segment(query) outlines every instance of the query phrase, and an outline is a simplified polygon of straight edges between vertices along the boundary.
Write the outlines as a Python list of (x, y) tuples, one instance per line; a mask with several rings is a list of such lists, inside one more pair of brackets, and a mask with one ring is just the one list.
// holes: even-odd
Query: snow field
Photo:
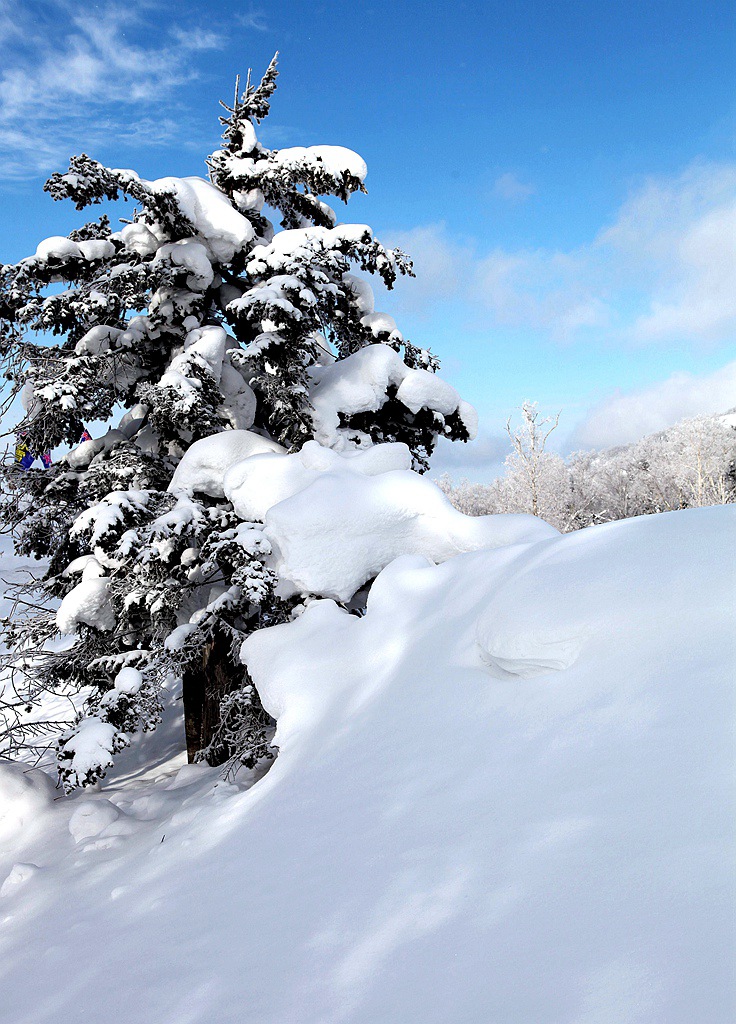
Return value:
[(216, 783), (217, 771), (172, 761), (174, 715), (154, 737), (156, 757), (136, 739), (101, 790), (56, 801), (39, 774), (0, 768), (0, 808), (21, 807), (0, 835), (0, 978), (3, 1024), (74, 1019), (155, 1022), (458, 1024), (491, 1021), (501, 1024), (660, 1024), (729, 1024), (734, 1010), (734, 898), (733, 665), (736, 652), (733, 551), (736, 523), (733, 506), (653, 516), (456, 556), (437, 566), (416, 554), (395, 559), (374, 581), (364, 617), (350, 616), (329, 599), (313, 602), (294, 622), (252, 635), (242, 651), (265, 705), (278, 719), (279, 756), (268, 774), (247, 791), (248, 779)]
[[(406, 444), (374, 444), (401, 437), (420, 463), (438, 436), (466, 440), (476, 435), (477, 416), (440, 377), (435, 356), (405, 340), (358, 272), (377, 273), (389, 289), (411, 266), (400, 250), (386, 250), (367, 225), (337, 225), (335, 212), (319, 196), (346, 199), (362, 186), (367, 167), (354, 152), (336, 146), (265, 150), (252, 124), (266, 115), (275, 84), (275, 58), (256, 92), (236, 98), (222, 148), (208, 161), (209, 176), (146, 180), (75, 157), (47, 186), (80, 208), (123, 193), (138, 204), (133, 223), (110, 235), (107, 221), (45, 242), (26, 260), (3, 269), (7, 306), (30, 331), (73, 331), (74, 350), (24, 347), (30, 373), (22, 402), (41, 449), (88, 436), (85, 414), (128, 410), (104, 436), (81, 442), (65, 457), (37, 510), (34, 477), (19, 475), (30, 515), (20, 547), (46, 555), (72, 500), (86, 507), (70, 526), (68, 588), (47, 587), (56, 614), (30, 627), (34, 643), (17, 709), (51, 737), (46, 761), (35, 767), (0, 760), (0, 1024), (41, 1024), (62, 1019), (136, 1024), (721, 1024), (734, 1019), (732, 668), (734, 507), (623, 523), (567, 537), (529, 515), (461, 515), (434, 485), (412, 472)], [(185, 765), (181, 685), (174, 680), (210, 653), (208, 632), (246, 638), (260, 604), (264, 621), (281, 621), (281, 598), (293, 597), (289, 623), (252, 634), (239, 649), (277, 728), (278, 759), (232, 778), (202, 765)], [(96, 783), (62, 797), (46, 773), (57, 754), (67, 787)], [(218, 651), (230, 672), (246, 680), (238, 662), (239, 643)], [(564, 504), (559, 472), (546, 475), (557, 505)], [(707, 504), (699, 439), (697, 504)], [(76, 710), (101, 682), (96, 699), (77, 722)], [(0, 677), (0, 696), (12, 693), (13, 676)], [(280, 211), (282, 232), (262, 212)]]

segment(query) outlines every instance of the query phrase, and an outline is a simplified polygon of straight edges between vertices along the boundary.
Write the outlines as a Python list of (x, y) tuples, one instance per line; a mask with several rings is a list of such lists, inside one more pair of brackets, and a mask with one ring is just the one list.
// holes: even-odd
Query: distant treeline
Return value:
[(536, 514), (565, 533), (595, 524), (664, 511), (736, 502), (736, 415), (706, 416), (684, 420), (664, 431), (646, 437), (630, 445), (595, 451), (578, 452), (565, 459), (546, 450), (546, 440), (557, 425), (557, 419), (541, 419), (534, 403), (524, 403), (520, 428), (512, 429), (510, 420), (506, 427), (514, 449), (505, 462), (505, 474), (490, 484), (475, 484), (465, 479), (456, 484), (446, 473), (437, 483), (461, 512), (475, 516), (492, 513), (525, 512)]

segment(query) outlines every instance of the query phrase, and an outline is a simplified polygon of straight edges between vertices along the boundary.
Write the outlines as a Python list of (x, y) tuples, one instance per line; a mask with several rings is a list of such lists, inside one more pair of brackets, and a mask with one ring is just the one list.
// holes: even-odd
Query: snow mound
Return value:
[(196, 442), (187, 450), (176, 469), (168, 489), (172, 493), (182, 493), (190, 496), (195, 493), (201, 493), (220, 498), (224, 496), (223, 481), (228, 469), (235, 464), (262, 453), (285, 452), (280, 445), (248, 430), (228, 430), (202, 439)]
[(86, 839), (97, 836), (119, 818), (119, 811), (109, 800), (103, 799), (96, 800), (86, 800), (78, 802), (69, 822), (69, 831), (76, 843)]
[(558, 531), (541, 520), (527, 515), (468, 517), (457, 511), (434, 483), (410, 470), (411, 454), (405, 444), (391, 443), (360, 450), (335, 451), (310, 440), (295, 454), (256, 454), (226, 470), (222, 487), (238, 516), (247, 521), (262, 521), (281, 577), (303, 592), (346, 601), (395, 558), (405, 554), (419, 554), (439, 563), (461, 552), (537, 541), (558, 535)]
[(308, 486), (270, 508), (264, 517), (265, 533), (280, 558), (279, 572), (303, 591), (344, 601), (398, 556), (418, 553), (437, 564), (465, 551), (542, 541), (559, 534), (553, 527), (532, 516), (522, 514), (469, 517), (457, 511), (434, 483), (408, 470), (396, 470), (372, 475), (350, 472), (348, 459), (317, 476)]
[[(700, 1016), (725, 1024), (733, 1013), (733, 869), (731, 675), (736, 643), (733, 570), (721, 557), (736, 541), (736, 510), (728, 507), (643, 518), (590, 529), (528, 547), (466, 554), (437, 567), (411, 556), (394, 561), (374, 582), (364, 618), (349, 615), (327, 600), (313, 603), (296, 622), (257, 633), (244, 644), (244, 658), (267, 708), (278, 717), (279, 758), (266, 781), (289, 833), (299, 837), (299, 861), (330, 863), (320, 875), (331, 894), (331, 909), (299, 927), (299, 936), (320, 935), (304, 966), (298, 936), (289, 939), (288, 994), (277, 1004), (285, 1016), (304, 976), (316, 970), (325, 981), (309, 991), (299, 1020), (397, 1020), (541, 1022), (623, 1020), (685, 1024)], [(314, 806), (286, 825), (293, 790), (324, 798), (325, 836), (317, 839)], [(453, 970), (435, 973), (451, 948)]]
[(94, 555), (86, 554), (72, 560), (61, 573), (62, 577), (65, 578), (81, 573), (82, 579), (99, 578), (105, 576), (105, 569)]
[(492, 624), (489, 630), (479, 629), (477, 638), (483, 659), (492, 671), (527, 678), (549, 671), (567, 669), (578, 659), (582, 645), (582, 638), (559, 636), (554, 633), (548, 634), (537, 629), (526, 631), (522, 630), (511, 635), (499, 633)]
[(24, 885), (37, 873), (39, 869), (37, 865), (28, 863), (15, 863), (9, 873), (0, 887), (0, 897), (8, 896), (17, 889)]
[(408, 470), (411, 466), (411, 454), (406, 444), (396, 443), (376, 445), (368, 449), (339, 453), (321, 446), (315, 441), (307, 441), (297, 454), (268, 454), (255, 456), (233, 466), (226, 472), (223, 487), (225, 495), (232, 502), (236, 512), (242, 519), (263, 521), (271, 507), (303, 490), (323, 473), (332, 471), (373, 476), (392, 470)]
[(36, 259), (44, 261), (51, 259), (61, 259), (65, 257), (81, 257), (81, 251), (79, 245), (74, 241), (62, 236), (52, 236), (45, 239), (38, 244), (35, 255)]
[(44, 772), (16, 763), (0, 759), (0, 843), (5, 843), (31, 827), (36, 819), (41, 817), (51, 804), (55, 794), (53, 783)]

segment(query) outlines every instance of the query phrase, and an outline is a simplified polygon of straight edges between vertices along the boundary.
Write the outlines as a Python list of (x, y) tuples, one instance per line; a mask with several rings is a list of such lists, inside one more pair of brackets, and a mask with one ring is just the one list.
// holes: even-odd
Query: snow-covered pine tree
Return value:
[[(397, 440), (407, 443), (421, 472), (439, 434), (467, 441), (472, 418), (455, 393), (434, 376), (437, 359), (403, 339), (391, 317), (375, 311), (370, 284), (355, 270), (378, 275), (389, 289), (412, 265), (402, 251), (386, 249), (365, 225), (340, 225), (325, 196), (345, 202), (365, 185), (366, 165), (353, 151), (331, 146), (269, 150), (258, 141), (256, 127), (268, 114), (277, 74), (275, 57), (258, 86), (248, 81), (225, 110), (223, 144), (208, 160), (209, 176), (145, 180), (132, 171), (108, 168), (83, 154), (44, 186), (54, 200), (71, 199), (78, 210), (126, 199), (134, 210), (118, 231), (105, 214), (62, 237), (45, 238), (30, 257), (0, 268), (0, 348), (10, 395), (21, 395), (24, 412), (16, 429), (30, 458), (52, 450), (57, 455), (47, 470), (8, 463), (3, 476), (3, 521), (18, 551), (48, 560), (42, 578), (20, 589), (16, 613), (6, 625), (8, 680), (1, 702), (9, 725), (3, 741), (6, 752), (44, 745), (57, 724), (29, 724), (39, 697), (49, 692), (68, 697), (76, 710), (57, 741), (60, 774), (67, 789), (96, 781), (134, 730), (154, 728), (160, 718), (162, 686), (183, 677), (189, 756), (204, 750), (213, 763), (236, 754), (249, 765), (267, 754), (267, 720), (235, 652), (246, 633), (289, 616), (294, 599), (281, 599), (260, 524), (241, 523), (218, 487), (190, 494), (172, 484), (177, 466), (190, 446), (224, 430), (242, 457), (283, 447), (294, 450), (311, 438), (337, 451)], [(87, 438), (90, 424), (104, 425), (96, 438)]]

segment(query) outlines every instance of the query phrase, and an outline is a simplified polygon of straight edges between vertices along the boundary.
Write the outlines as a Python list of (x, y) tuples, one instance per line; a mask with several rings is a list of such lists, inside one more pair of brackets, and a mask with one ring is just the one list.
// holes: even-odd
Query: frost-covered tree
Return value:
[(498, 513), (501, 505), (501, 500), (498, 492), (499, 480), (490, 485), (472, 482), (465, 478), (461, 479), (458, 483), (454, 483), (449, 473), (445, 472), (436, 481), (437, 485), (450, 500), (456, 509), (465, 515), (473, 517)]
[(602, 451), (578, 453), (571, 458), (569, 465), (571, 485), (577, 494), (587, 494), (586, 508), (580, 503), (580, 525), (645, 514), (733, 502), (736, 495), (736, 432), (724, 416), (702, 416), (681, 421), (664, 431), (646, 437), (630, 445)]
[(569, 530), (575, 513), (569, 470), (560, 455), (547, 451), (547, 441), (559, 424), (559, 414), (554, 417), (542, 417), (537, 404), (526, 400), (518, 410), (521, 415), (515, 424), (510, 416), (505, 425), (511, 449), (504, 463), (505, 473), (488, 485), (462, 480), (456, 485), (446, 473), (438, 481), (439, 486), (458, 510), (469, 516), (500, 514), (528, 513), (543, 519), (561, 531)]
[[(54, 200), (70, 199), (78, 210), (125, 200), (133, 211), (117, 230), (106, 213), (63, 236), (44, 239), (31, 257), (0, 268), (0, 347), (11, 397), (20, 395), (24, 411), (16, 429), (25, 458), (4, 467), (3, 523), (13, 534), (17, 551), (48, 560), (43, 577), (20, 592), (18, 609), (6, 629), (9, 680), (3, 698), (8, 727), (5, 749), (40, 743), (26, 717), (42, 693), (68, 695), (78, 711), (58, 741), (59, 770), (67, 788), (96, 781), (135, 729), (151, 729), (160, 719), (162, 686), (183, 678), (188, 750), (218, 763), (235, 754), (250, 765), (267, 754), (268, 721), (235, 653), (246, 633), (288, 617), (297, 598), (280, 593), (261, 526), (239, 520), (219, 485), (190, 490), (175, 475), (183, 456), (220, 433), (230, 440), (211, 457), (298, 448), (311, 439), (340, 453), (383, 442), (404, 441), (422, 472), (438, 435), (467, 441), (473, 431), (472, 412), (435, 374), (437, 359), (404, 338), (389, 315), (376, 311), (367, 275), (377, 275), (388, 288), (412, 267), (404, 253), (384, 248), (367, 225), (341, 224), (326, 198), (344, 202), (364, 189), (365, 163), (353, 151), (329, 145), (270, 150), (257, 139), (257, 127), (268, 114), (277, 74), (275, 57), (258, 86), (248, 81), (224, 110), (222, 146), (208, 160), (209, 177), (144, 179), (131, 170), (111, 169), (83, 154), (44, 186)], [(27, 463), (47, 452), (56, 453), (48, 469)]]
[(495, 511), (503, 513), (527, 512), (540, 517), (562, 530), (567, 530), (571, 515), (571, 499), (568, 472), (563, 459), (558, 454), (547, 451), (547, 441), (559, 424), (559, 414), (553, 417), (542, 417), (536, 403), (525, 401), (520, 408), (520, 422), (513, 427), (511, 417), (507, 420), (506, 429), (512, 450), (505, 462), (505, 476), (497, 482)]

